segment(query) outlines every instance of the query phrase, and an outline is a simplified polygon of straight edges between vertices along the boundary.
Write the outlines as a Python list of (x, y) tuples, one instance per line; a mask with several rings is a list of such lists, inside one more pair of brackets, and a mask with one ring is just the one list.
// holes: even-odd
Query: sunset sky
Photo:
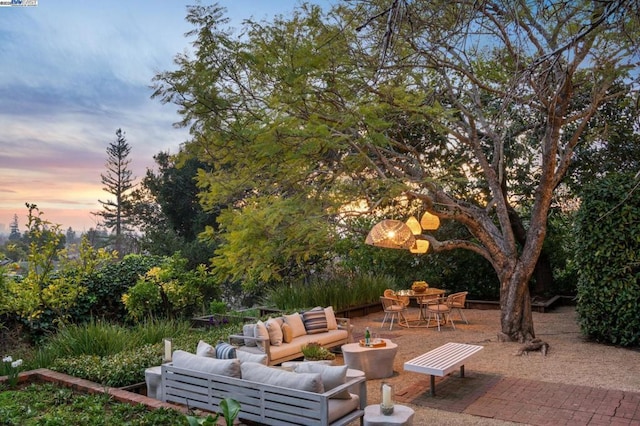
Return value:
[[(185, 21), (186, 6), (196, 1), (170, 0), (102, 1), (40, 0), (35, 7), (0, 7), (0, 177), (0, 233), (8, 233), (9, 225), (17, 213), (21, 232), (25, 231), (27, 212), (26, 203), (35, 203), (44, 214), (43, 218), (66, 229), (71, 226), (78, 234), (96, 227), (97, 219), (90, 213), (101, 210), (97, 199), (106, 200), (114, 198), (102, 190), (100, 174), (105, 172), (107, 145), (116, 140), (115, 131), (122, 129), (131, 148), (130, 158), (134, 177), (142, 178), (147, 168), (153, 166), (153, 156), (162, 150), (175, 153), (188, 136), (186, 130), (171, 127), (179, 118), (172, 105), (163, 105), (156, 99), (150, 99), (152, 79), (159, 72), (174, 69), (173, 60), (176, 54), (191, 50), (190, 41), (183, 34), (193, 28)], [(239, 26), (242, 18), (268, 19), (275, 14), (287, 14), (299, 2), (292, 0), (222, 0), (217, 3), (226, 8), (234, 26)]]

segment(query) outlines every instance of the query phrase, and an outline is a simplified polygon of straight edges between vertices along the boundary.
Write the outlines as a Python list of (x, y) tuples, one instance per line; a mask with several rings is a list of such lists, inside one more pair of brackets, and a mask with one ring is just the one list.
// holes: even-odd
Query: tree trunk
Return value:
[(501, 284), (501, 294), (500, 298), (501, 312), (501, 332), (498, 336), (499, 341), (516, 341), (521, 343), (532, 340), (535, 337), (528, 283), (529, 279), (528, 275), (520, 272), (515, 272), (504, 278), (506, 281)]

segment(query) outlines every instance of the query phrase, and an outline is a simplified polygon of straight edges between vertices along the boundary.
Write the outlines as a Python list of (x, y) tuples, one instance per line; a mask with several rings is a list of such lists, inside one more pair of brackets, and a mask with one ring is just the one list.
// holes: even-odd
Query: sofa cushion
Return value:
[(196, 355), (206, 357), (212, 358), (216, 358), (216, 351), (214, 347), (207, 343), (202, 340), (200, 340), (197, 346), (196, 353)]
[(355, 394), (352, 394), (350, 399), (336, 399), (332, 398), (328, 400), (329, 405), (328, 409), (329, 413), (328, 424), (330, 424), (336, 421), (351, 412), (359, 408), (360, 400), (359, 396)]
[(256, 363), (246, 362), (241, 364), (241, 370), (242, 378), (245, 380), (293, 389), (301, 390), (309, 392), (324, 393), (324, 388), (322, 382), (321, 375), (316, 373), (295, 373), (280, 369)]
[(295, 313), (290, 315), (284, 315), (284, 322), (288, 324), (292, 329), (293, 338), (295, 338), (307, 334), (301, 315), (299, 313)]
[(245, 351), (239, 350), (236, 351), (236, 355), (239, 360), (241, 364), (245, 362), (250, 362), (262, 364), (266, 366), (268, 362), (268, 358), (266, 354), (255, 354)]
[[(246, 336), (251, 337), (255, 337), (255, 330), (256, 324), (247, 324), (243, 325), (243, 335)], [(244, 339), (244, 345), (247, 346), (256, 346), (256, 341), (252, 339)]]
[[(297, 365), (294, 371), (297, 373), (320, 373), (325, 392), (345, 383), (348, 366), (344, 365), (340, 366), (334, 366), (313, 362), (304, 362)], [(343, 399), (351, 399), (351, 394), (345, 389), (344, 391), (337, 394), (332, 398)]]
[[(255, 337), (258, 338), (263, 338), (267, 340), (271, 340), (269, 338), (269, 334), (265, 324), (262, 321), (258, 320), (256, 324), (255, 331)], [(260, 348), (264, 353), (265, 349), (265, 342), (263, 341), (258, 341), (257, 344), (258, 348)]]
[(286, 323), (283, 323), (282, 328), (281, 327), (283, 334), (283, 342), (286, 343), (290, 343), (293, 339), (293, 331), (290, 325)]
[(338, 329), (338, 326), (334, 311), (332, 306), (331, 306), (324, 308), (326, 318), (327, 320), (327, 326), (328, 330), (334, 330)]
[(277, 346), (281, 345), (283, 341), (283, 337), (282, 328), (283, 320), (279, 318), (270, 318), (266, 321), (265, 325), (267, 329), (271, 345)]
[(225, 342), (220, 342), (216, 345), (215, 350), (216, 354), (216, 358), (221, 359), (229, 359), (236, 358), (236, 351), (235, 347)]
[(177, 350), (173, 352), (173, 365), (176, 367), (213, 374), (223, 375), (231, 377), (240, 378), (240, 361), (237, 359), (232, 359), (224, 360), (198, 356), (182, 350)]
[(303, 319), (303, 323), (307, 334), (313, 334), (322, 333), (328, 331), (328, 326), (326, 316), (324, 309), (320, 307), (316, 307), (302, 314)]

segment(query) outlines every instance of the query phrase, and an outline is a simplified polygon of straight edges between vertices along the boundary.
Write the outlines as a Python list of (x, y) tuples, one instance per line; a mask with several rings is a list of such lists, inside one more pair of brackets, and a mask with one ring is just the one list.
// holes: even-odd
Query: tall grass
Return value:
[(395, 288), (396, 282), (392, 277), (383, 275), (363, 275), (352, 278), (337, 277), (324, 280), (316, 279), (309, 283), (303, 284), (293, 284), (289, 286), (280, 286), (269, 291), (264, 300), (266, 305), (285, 311), (290, 311), (318, 306), (333, 306), (334, 310), (339, 310), (370, 303), (379, 302), (379, 298), (387, 288)]
[(38, 367), (48, 367), (56, 358), (73, 357), (87, 355), (95, 355), (101, 357), (113, 355), (123, 351), (159, 342), (165, 337), (188, 333), (190, 326), (189, 322), (185, 321), (159, 320), (150, 320), (130, 328), (97, 320), (93, 320), (85, 324), (64, 326), (60, 328), (56, 334), (48, 338), (38, 349), (34, 355), (33, 363)]

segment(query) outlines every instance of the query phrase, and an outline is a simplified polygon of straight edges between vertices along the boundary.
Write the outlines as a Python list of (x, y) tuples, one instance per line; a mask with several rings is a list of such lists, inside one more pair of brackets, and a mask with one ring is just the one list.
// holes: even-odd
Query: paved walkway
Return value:
[(441, 379), (436, 377), (436, 397), (431, 397), (429, 391), (429, 376), (403, 389), (396, 389), (396, 400), (400, 403), (408, 403), (448, 411), (532, 425), (633, 425), (640, 426), (640, 392), (628, 392), (529, 380), (500, 377), (467, 371), (464, 378), (458, 377), (457, 373)]

